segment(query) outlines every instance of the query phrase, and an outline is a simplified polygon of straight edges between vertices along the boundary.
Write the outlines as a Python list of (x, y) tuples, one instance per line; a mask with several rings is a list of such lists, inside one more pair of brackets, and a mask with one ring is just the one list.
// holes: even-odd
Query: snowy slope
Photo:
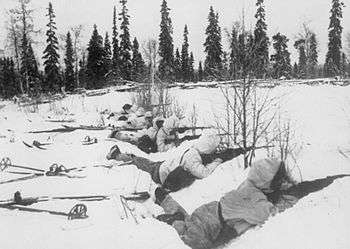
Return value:
[[(18, 189), (24, 196), (56, 196), (104, 194), (114, 196), (111, 200), (85, 203), (88, 208), (89, 219), (69, 221), (64, 217), (0, 209), (0, 244), (3, 249), (100, 248), (187, 248), (172, 228), (151, 218), (163, 211), (150, 200), (143, 204), (133, 204), (137, 214), (138, 225), (131, 217), (125, 218), (117, 196), (135, 191), (136, 182), (138, 191), (147, 191), (154, 188), (148, 175), (132, 166), (106, 168), (93, 166), (110, 165), (104, 157), (115, 142), (104, 140), (109, 131), (89, 131), (79, 130), (69, 133), (55, 134), (29, 134), (28, 131), (59, 128), (61, 124), (46, 122), (48, 116), (59, 119), (72, 118), (77, 121), (68, 125), (92, 124), (96, 125), (102, 122), (98, 112), (108, 109), (119, 110), (123, 104), (129, 102), (132, 97), (130, 93), (111, 92), (107, 95), (92, 97), (70, 96), (54, 104), (40, 105), (38, 113), (30, 113), (28, 108), (19, 109), (16, 105), (8, 104), (0, 110), (0, 157), (10, 157), (13, 163), (47, 170), (52, 163), (59, 163), (68, 168), (77, 167), (86, 167), (83, 171), (71, 173), (76, 178), (58, 177), (40, 177), (30, 180), (4, 184), (0, 184), (0, 199), (9, 199)], [(294, 138), (302, 148), (296, 159), (304, 180), (308, 180), (338, 174), (350, 173), (350, 107), (349, 103), (350, 87), (328, 86), (301, 86), (280, 86), (272, 90), (273, 96), (283, 96), (281, 107), (286, 117), (293, 120), (296, 134)], [(223, 248), (275, 248), (283, 246), (285, 248), (331, 248), (344, 249), (350, 247), (350, 238), (349, 234), (350, 216), (347, 211), (350, 205), (350, 179), (344, 178), (335, 181), (333, 185), (319, 192), (306, 197), (293, 208), (268, 220), (263, 227), (253, 229)], [(190, 212), (200, 205), (219, 198), (222, 194), (235, 188), (244, 180), (246, 173), (242, 168), (241, 158), (221, 165), (209, 178), (195, 182), (192, 186), (172, 195)], [(189, 90), (172, 89), (171, 92), (190, 113), (193, 104), (197, 105), (200, 125), (213, 124), (214, 116), (220, 116), (226, 104), (219, 89), (209, 89), (201, 88)], [(56, 200), (32, 205), (32, 207), (66, 212), (78, 202), (69, 200), (61, 201)], [(173, 152), (146, 155), (128, 144), (118, 143), (123, 150), (155, 160), (163, 160)], [(51, 145), (46, 146), (47, 150), (26, 147), (22, 142), (32, 143), (34, 139)], [(97, 138), (99, 143), (87, 146), (82, 145), (81, 141), (87, 135)], [(18, 177), (8, 173), (1, 173), (0, 182)]]

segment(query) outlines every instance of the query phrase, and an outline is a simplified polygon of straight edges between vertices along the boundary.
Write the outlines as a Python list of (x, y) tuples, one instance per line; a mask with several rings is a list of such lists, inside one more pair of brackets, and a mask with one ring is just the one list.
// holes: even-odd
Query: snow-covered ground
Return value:
[[(35, 214), (21, 211), (12, 211), (0, 208), (0, 249), (46, 249), (129, 248), (133, 249), (150, 248), (154, 249), (187, 248), (173, 228), (151, 217), (163, 211), (150, 200), (142, 204), (130, 203), (137, 216), (138, 225), (130, 216), (126, 219), (118, 195), (132, 193), (137, 185), (137, 191), (148, 191), (154, 189), (149, 176), (132, 166), (106, 168), (93, 166), (112, 164), (104, 158), (114, 142), (105, 140), (108, 131), (89, 131), (79, 130), (69, 133), (30, 134), (29, 131), (59, 128), (61, 124), (46, 122), (48, 117), (57, 118), (76, 119), (75, 123), (68, 123), (68, 125), (96, 125), (102, 122), (97, 113), (105, 109), (120, 110), (122, 105), (131, 101), (131, 93), (111, 92), (103, 96), (89, 97), (73, 95), (53, 104), (40, 105), (38, 112), (30, 113), (28, 108), (19, 109), (17, 105), (5, 102), (5, 106), (0, 109), (0, 158), (7, 157), (11, 158), (13, 164), (38, 168), (47, 170), (52, 163), (63, 164), (66, 168), (85, 167), (83, 171), (74, 171), (69, 174), (76, 178), (42, 176), (30, 180), (0, 184), (0, 199), (10, 199), (16, 191), (20, 191), (24, 197), (33, 196), (110, 195), (112, 199), (98, 202), (86, 202), (89, 219), (68, 221), (65, 217), (39, 213)], [(332, 175), (350, 173), (350, 87), (330, 86), (300, 86), (278, 86), (271, 91), (273, 96), (282, 96), (281, 108), (286, 117), (292, 120), (295, 131), (294, 139), (301, 149), (296, 159), (304, 181)], [(331, 248), (350, 248), (350, 213), (350, 178), (341, 178), (323, 190), (305, 197), (294, 207), (269, 219), (263, 226), (249, 231), (223, 248), (269, 249), (274, 248), (306, 248), (310, 249)], [(242, 168), (241, 158), (222, 164), (209, 178), (196, 182), (190, 187), (174, 194), (173, 197), (181, 203), (187, 211), (191, 212), (200, 205), (219, 198), (222, 194), (235, 188), (244, 180), (246, 173)], [(220, 115), (225, 106), (225, 101), (219, 89), (198, 88), (190, 90), (171, 89), (171, 93), (186, 109), (187, 113), (191, 113), (192, 105), (196, 104), (200, 125), (213, 124), (214, 117)], [(78, 202), (71, 200), (54, 200), (35, 204), (30, 207), (57, 211), (67, 212)], [(131, 152), (156, 160), (167, 158), (172, 152), (150, 155), (146, 155), (126, 143), (118, 143), (123, 150)], [(43, 150), (24, 146), (23, 141), (31, 144), (34, 140), (51, 143)], [(97, 138), (99, 143), (91, 145), (82, 145), (81, 142), (86, 135)], [(18, 177), (10, 173), (0, 172), (0, 183)]]

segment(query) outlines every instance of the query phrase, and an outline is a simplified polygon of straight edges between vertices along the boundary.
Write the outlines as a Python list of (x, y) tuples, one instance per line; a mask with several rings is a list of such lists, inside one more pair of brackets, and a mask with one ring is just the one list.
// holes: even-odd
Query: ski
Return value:
[(81, 219), (87, 218), (88, 217), (87, 213), (87, 209), (86, 205), (82, 204), (78, 204), (73, 207), (68, 213), (64, 212), (55, 211), (43, 209), (30, 208), (28, 207), (17, 205), (18, 204), (12, 205), (0, 204), (0, 208), (11, 210), (15, 210), (28, 212), (35, 213), (47, 213), (52, 215), (61, 216), (67, 217), (68, 220)]
[(30, 148), (33, 148), (33, 146), (23, 141), (22, 141), (24, 145)]
[(84, 202), (99, 201), (109, 200), (111, 196), (105, 195), (101, 195), (81, 196), (65, 196), (53, 197), (47, 196), (31, 197), (27, 197), (23, 198), (20, 192), (18, 191), (14, 194), (14, 198), (6, 200), (0, 200), (0, 204), (3, 205), (15, 205), (28, 206), (36, 203), (49, 201), (52, 200), (75, 200)]

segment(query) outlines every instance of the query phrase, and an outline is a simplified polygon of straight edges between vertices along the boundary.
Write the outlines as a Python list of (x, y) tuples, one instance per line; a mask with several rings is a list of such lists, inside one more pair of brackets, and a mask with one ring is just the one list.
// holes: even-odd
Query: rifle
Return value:
[(189, 141), (197, 139), (202, 135), (196, 135), (188, 136), (190, 135), (186, 136), (185, 136), (181, 138), (169, 139), (165, 139), (165, 143), (168, 144), (174, 142), (178, 144), (180, 144), (185, 141)]
[(200, 127), (200, 126), (198, 127), (195, 126), (191, 127), (177, 127), (172, 130), (175, 131), (176, 131), (180, 133), (184, 133), (186, 131), (191, 130), (195, 130), (202, 129), (200, 130), (206, 129), (210, 129), (213, 127), (208, 127), (204, 126)]
[(202, 155), (202, 159), (204, 159), (203, 161), (207, 162), (207, 163), (212, 161), (218, 158), (222, 159), (224, 162), (229, 161), (235, 158), (252, 150), (256, 150), (261, 149), (273, 147), (274, 146), (260, 146), (256, 147), (254, 146), (250, 146), (245, 149), (243, 148), (228, 148), (218, 152), (216, 152), (212, 154), (206, 155)]
[(118, 128), (116, 128), (113, 130), (118, 132), (121, 131), (126, 131), (135, 132), (140, 131), (146, 128), (130, 128), (132, 127), (128, 128), (120, 127)]

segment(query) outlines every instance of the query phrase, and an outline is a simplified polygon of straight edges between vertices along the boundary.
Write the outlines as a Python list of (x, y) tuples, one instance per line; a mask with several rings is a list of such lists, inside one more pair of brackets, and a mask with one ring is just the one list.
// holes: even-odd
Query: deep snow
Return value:
[[(136, 182), (138, 191), (152, 191), (155, 187), (146, 173), (139, 171), (133, 166), (114, 167), (110, 169), (102, 167), (91, 167), (95, 165), (111, 165), (104, 157), (115, 141), (104, 141), (109, 131), (90, 131), (78, 130), (70, 133), (54, 134), (29, 134), (28, 131), (58, 128), (61, 124), (45, 122), (49, 117), (60, 119), (73, 119), (77, 121), (68, 125), (96, 125), (102, 121), (97, 113), (105, 109), (119, 110), (123, 104), (130, 101), (132, 93), (111, 92), (107, 95), (94, 97), (70, 96), (53, 104), (40, 105), (38, 113), (30, 113), (27, 108), (19, 109), (17, 105), (5, 102), (6, 106), (0, 109), (0, 157), (10, 157), (14, 164), (46, 169), (53, 163), (64, 164), (67, 168), (87, 166), (83, 171), (70, 173), (78, 178), (54, 177), (40, 177), (30, 180), (0, 185), (0, 199), (9, 199), (18, 189), (24, 196), (54, 196), (106, 194), (113, 196), (112, 200), (97, 202), (87, 202), (89, 219), (69, 221), (64, 217), (0, 209), (0, 244), (3, 249), (100, 248), (152, 248), (156, 249), (186, 248), (174, 229), (154, 219), (152, 215), (159, 214), (163, 211), (150, 200), (143, 204), (129, 203), (135, 208), (139, 225), (131, 218), (125, 218), (117, 196), (134, 191)], [(331, 175), (350, 173), (350, 87), (330, 86), (300, 86), (278, 86), (271, 91), (273, 96), (283, 96), (281, 106), (285, 117), (292, 120), (295, 131), (294, 139), (302, 149), (296, 158), (304, 180), (310, 180)], [(350, 177), (337, 180), (326, 189), (310, 195), (303, 199), (294, 207), (269, 219), (264, 226), (253, 229), (222, 248), (257, 248), (262, 249), (281, 248), (331, 248), (344, 249), (350, 247), (349, 227), (350, 223)], [(242, 168), (241, 157), (222, 165), (208, 178), (196, 182), (190, 187), (174, 194), (173, 197), (181, 203), (187, 211), (191, 212), (200, 205), (219, 198), (222, 194), (235, 188), (244, 180), (246, 173)], [(197, 105), (199, 124), (204, 125), (213, 124), (214, 113), (220, 115), (225, 105), (225, 101), (219, 89), (200, 88), (189, 90), (172, 89), (171, 94), (190, 112), (193, 104)], [(67, 212), (77, 201), (56, 201), (33, 204), (32, 207)], [(119, 142), (121, 149), (157, 160), (166, 159), (172, 152), (146, 155), (128, 144)], [(26, 147), (21, 141), (32, 143), (34, 140), (53, 143), (44, 150)], [(99, 138), (97, 144), (85, 146), (80, 143), (86, 135)], [(8, 173), (1, 173), (0, 182), (18, 177)], [(261, 151), (256, 157), (265, 156)], [(293, 172), (296, 178), (299, 173)]]

